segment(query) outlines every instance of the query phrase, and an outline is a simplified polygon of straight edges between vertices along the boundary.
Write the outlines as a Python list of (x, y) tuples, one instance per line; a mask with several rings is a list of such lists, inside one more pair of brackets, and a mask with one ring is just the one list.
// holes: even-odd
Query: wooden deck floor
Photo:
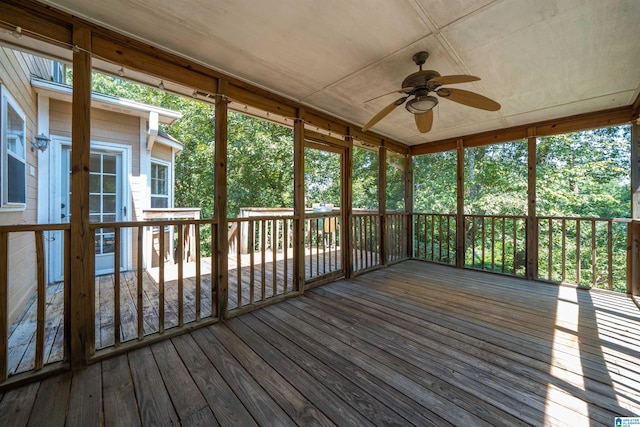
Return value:
[(408, 262), (317, 288), (295, 298), (96, 364), (78, 372), (64, 374), (0, 394), (0, 425), (149, 425), (445, 425), (576, 425), (613, 425), (614, 416), (640, 416), (640, 311), (625, 295), (574, 289), (413, 261)]

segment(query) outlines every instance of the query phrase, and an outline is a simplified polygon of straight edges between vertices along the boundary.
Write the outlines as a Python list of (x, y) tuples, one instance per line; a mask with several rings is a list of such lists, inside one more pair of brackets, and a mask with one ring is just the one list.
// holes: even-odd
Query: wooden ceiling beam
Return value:
[[(461, 137), (464, 148), (509, 142), (526, 138), (530, 136), (541, 137), (624, 124), (632, 122), (634, 113), (633, 105), (613, 109), (582, 114), (497, 130), (484, 132)], [(456, 149), (456, 142), (459, 138), (453, 138), (417, 145), (410, 148), (411, 155), (419, 155), (436, 153)], [(532, 136), (530, 130), (534, 130)]]

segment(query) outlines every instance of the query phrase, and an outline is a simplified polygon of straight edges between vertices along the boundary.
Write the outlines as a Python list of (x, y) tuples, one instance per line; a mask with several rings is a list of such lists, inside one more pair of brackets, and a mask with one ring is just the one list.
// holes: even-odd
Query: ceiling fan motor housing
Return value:
[(427, 89), (430, 91), (436, 90), (435, 89), (442, 84), (435, 82), (428, 82), (433, 78), (442, 76), (438, 72), (431, 70), (422, 70), (409, 75), (405, 78), (402, 83), (402, 91), (409, 94), (413, 92), (418, 89)]

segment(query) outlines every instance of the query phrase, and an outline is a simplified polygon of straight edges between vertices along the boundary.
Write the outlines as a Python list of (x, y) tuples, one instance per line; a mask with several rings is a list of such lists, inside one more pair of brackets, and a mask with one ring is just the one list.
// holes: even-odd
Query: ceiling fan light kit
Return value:
[(406, 103), (405, 108), (410, 112), (414, 114), (420, 114), (429, 111), (438, 105), (438, 99), (435, 97), (427, 95), (416, 95), (415, 97)]
[(429, 94), (433, 92), (440, 97), (468, 106), (489, 111), (496, 111), (500, 109), (500, 104), (484, 96), (465, 90), (440, 87), (445, 85), (478, 81), (479, 77), (468, 75), (459, 75), (441, 76), (438, 72), (431, 70), (422, 70), (422, 66), (429, 56), (428, 52), (421, 51), (413, 55), (413, 61), (419, 67), (419, 71), (411, 74), (402, 81), (402, 89), (398, 92), (406, 95), (389, 104), (379, 112), (367, 123), (363, 127), (363, 132), (369, 129), (399, 106), (406, 102), (405, 109), (415, 115), (416, 126), (421, 133), (425, 133), (431, 130), (433, 115), (432, 111), (438, 104), (438, 98)]

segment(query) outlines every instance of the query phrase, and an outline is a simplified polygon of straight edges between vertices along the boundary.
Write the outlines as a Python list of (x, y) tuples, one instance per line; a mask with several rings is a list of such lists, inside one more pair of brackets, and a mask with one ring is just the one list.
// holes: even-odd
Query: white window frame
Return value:
[[(0, 211), (6, 211), (25, 210), (27, 197), (27, 163), (26, 159), (27, 155), (26, 117), (24, 112), (2, 84), (0, 86), (0, 110), (1, 114), (0, 121), (0, 154), (1, 158), (0, 165), (0, 179), (1, 183), (0, 194)], [(8, 202), (9, 186), (9, 175), (8, 170), (9, 156), (21, 162), (24, 167), (24, 186), (23, 191), (25, 202)], [(8, 139), (9, 137), (7, 128), (8, 118), (8, 110), (7, 106), (10, 106), (19, 116), (22, 121), (23, 149), (22, 158), (19, 153), (14, 153), (8, 150)]]
[[(150, 162), (149, 175), (149, 207), (152, 207), (151, 199), (155, 197), (166, 197), (167, 201), (167, 208), (173, 208), (173, 199), (172, 170), (172, 166), (171, 162), (155, 158), (151, 158)], [(152, 180), (154, 179), (152, 175), (153, 167), (154, 164), (156, 164), (167, 168), (167, 195), (154, 194), (153, 192)]]

